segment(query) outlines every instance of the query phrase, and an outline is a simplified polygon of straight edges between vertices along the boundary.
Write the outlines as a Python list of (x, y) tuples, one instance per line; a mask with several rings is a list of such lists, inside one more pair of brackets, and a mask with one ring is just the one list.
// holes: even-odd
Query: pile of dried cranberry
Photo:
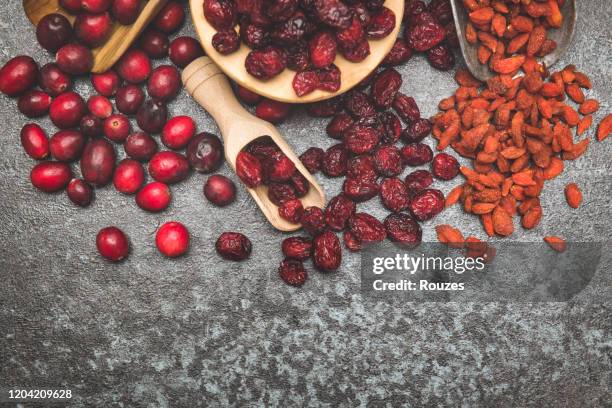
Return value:
[[(331, 0), (204, 0), (204, 14), (208, 22), (218, 31), (212, 38), (212, 45), (220, 53), (226, 55), (238, 50), (242, 42), (251, 49), (245, 61), (245, 67), (248, 73), (261, 80), (268, 80), (278, 75), (286, 68), (296, 71), (293, 81), (293, 88), (299, 97), (318, 90), (334, 92), (340, 88), (341, 74), (334, 61), (338, 53), (350, 62), (362, 62), (370, 53), (369, 39), (380, 39), (389, 35), (396, 26), (396, 17), (392, 10), (384, 6), (384, 0), (371, 0), (363, 2)], [(235, 30), (235, 25), (239, 25), (239, 34)]]

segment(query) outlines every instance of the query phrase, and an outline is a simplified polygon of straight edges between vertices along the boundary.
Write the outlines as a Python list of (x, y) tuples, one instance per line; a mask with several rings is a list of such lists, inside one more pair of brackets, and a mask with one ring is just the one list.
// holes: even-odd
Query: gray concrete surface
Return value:
[[(302, 289), (290, 288), (276, 277), (283, 235), (271, 229), (247, 194), (241, 190), (237, 202), (222, 211), (207, 203), (200, 192), (206, 177), (196, 174), (173, 188), (174, 198), (171, 208), (158, 216), (141, 212), (130, 197), (118, 195), (111, 187), (98, 190), (94, 205), (85, 210), (74, 207), (64, 194), (46, 195), (33, 190), (27, 178), (33, 163), (21, 150), (18, 131), (27, 120), (18, 113), (14, 101), (0, 96), (1, 147), (0, 164), (0, 280), (0, 386), (70, 388), (76, 396), (68, 406), (180, 407), (207, 406), (360, 406), (609, 407), (611, 357), (609, 296), (611, 256), (605, 252), (597, 277), (604, 292), (586, 292), (570, 303), (513, 304), (499, 303), (484, 304), (376, 302), (364, 299), (359, 292), (359, 255), (345, 256), (339, 273), (324, 275), (313, 271)], [(594, 146), (546, 189), (543, 196), (545, 219), (536, 230), (516, 234), (518, 241), (537, 241), (550, 232), (578, 241), (607, 241), (611, 230), (610, 140)], [(574, 64), (592, 76), (594, 88), (588, 95), (602, 101), (595, 123), (609, 112), (612, 91), (610, 22), (611, 8), (608, 0), (594, 0), (578, 3), (578, 31), (569, 52), (558, 65)], [(415, 97), (424, 115), (435, 114), (437, 101), (453, 92), (452, 74), (433, 71), (419, 55), (400, 69), (404, 78), (403, 91)], [(22, 12), (20, 1), (14, 0), (0, 5), (0, 63), (17, 54), (28, 53), (41, 62), (51, 58), (36, 45), (34, 32)], [(167, 220), (178, 220), (189, 226), (193, 240), (189, 255), (176, 260), (165, 260), (154, 247), (155, 228)], [(313, 144), (325, 148), (333, 143), (324, 133), (325, 120), (315, 120), (298, 112), (280, 128), (298, 154)], [(114, 266), (98, 258), (93, 240), (100, 227), (119, 224), (131, 238), (133, 251), (126, 262)], [(212, 243), (223, 230), (244, 231), (254, 242), (253, 256), (243, 264), (220, 262)], [(214, 123), (196, 104), (183, 94), (171, 106), (172, 113), (194, 116), (201, 131), (217, 132)], [(482, 235), (478, 220), (452, 208), (435, 220), (455, 224), (467, 233)], [(580, 210), (572, 211), (565, 205), (561, 187), (570, 180), (580, 182), (586, 198)], [(340, 189), (339, 180), (319, 179), (330, 197)], [(386, 214), (376, 201), (362, 206), (381, 218)], [(424, 223), (424, 240), (434, 240), (433, 223)], [(447, 192), (455, 183), (436, 184)], [(79, 92), (90, 93), (85, 84), (78, 84)], [(182, 31), (192, 34), (189, 22)], [(230, 175), (227, 165), (220, 172)]]

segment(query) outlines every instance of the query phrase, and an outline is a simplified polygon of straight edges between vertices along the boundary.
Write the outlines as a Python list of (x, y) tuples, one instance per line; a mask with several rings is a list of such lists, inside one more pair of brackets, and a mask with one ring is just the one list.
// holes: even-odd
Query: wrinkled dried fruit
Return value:
[(282, 245), (282, 251), (284, 255), (288, 258), (297, 259), (302, 261), (307, 259), (311, 256), (312, 250), (312, 242), (309, 238), (303, 237), (290, 237), (283, 240)]
[(341, 231), (346, 227), (348, 219), (355, 213), (356, 209), (355, 203), (345, 196), (341, 194), (331, 199), (326, 208), (325, 213), (325, 222), (329, 228), (335, 231)]
[(238, 155), (236, 161), (236, 172), (240, 179), (250, 188), (255, 188), (263, 183), (263, 174), (262, 165), (259, 159), (253, 155), (242, 150)]
[(444, 180), (450, 180), (457, 176), (459, 172), (459, 165), (458, 161), (454, 157), (449, 155), (445, 153), (439, 153), (433, 158), (432, 167), (432, 172), (435, 177)]
[(419, 166), (427, 163), (431, 161), (433, 157), (433, 153), (431, 149), (428, 145), (421, 143), (411, 143), (404, 146), (401, 150), (401, 156), (403, 161), (405, 165), (412, 166)]
[(409, 209), (412, 215), (419, 221), (425, 221), (431, 219), (438, 214), (444, 209), (444, 196), (441, 191), (434, 189), (424, 189), (415, 194), (410, 203)]
[(342, 254), (339, 240), (333, 232), (329, 231), (326, 231), (315, 237), (313, 244), (313, 262), (318, 269), (324, 272), (332, 272), (339, 268), (342, 258)]
[(384, 221), (384, 225), (387, 232), (387, 235), (390, 240), (409, 247), (415, 247), (420, 244), (422, 237), (422, 231), (420, 225), (413, 218), (406, 214), (402, 213), (398, 213), (396, 214), (391, 214), (386, 217)]
[(386, 237), (386, 229), (382, 223), (374, 217), (366, 213), (356, 213), (348, 219), (348, 223), (349, 229), (361, 242), (366, 243), (383, 241)]
[(282, 218), (292, 223), (298, 223), (302, 217), (303, 213), (303, 207), (301, 201), (298, 199), (293, 199), (285, 201), (278, 209), (278, 212), (281, 217)]
[(300, 221), (302, 225), (303, 229), (313, 236), (317, 235), (324, 231), (326, 226), (323, 210), (318, 207), (309, 207), (304, 210), (302, 217)]
[(217, 253), (223, 258), (227, 260), (237, 261), (241, 261), (246, 259), (251, 255), (252, 245), (249, 239), (243, 234), (236, 232), (224, 232), (219, 236), (215, 246)]
[(307, 273), (301, 261), (293, 259), (286, 259), (281, 262), (278, 272), (280, 277), (283, 281), (292, 286), (300, 287), (304, 284), (307, 278)]
[(410, 202), (410, 198), (408, 190), (405, 184), (399, 178), (390, 178), (383, 180), (380, 187), (381, 199), (384, 206), (392, 212), (400, 212), (408, 208)]

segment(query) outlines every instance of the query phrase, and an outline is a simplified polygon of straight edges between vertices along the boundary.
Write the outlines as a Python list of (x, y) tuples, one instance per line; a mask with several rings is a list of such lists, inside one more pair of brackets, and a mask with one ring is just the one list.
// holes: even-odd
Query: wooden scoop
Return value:
[[(312, 206), (323, 208), (325, 201), (324, 193), (314, 177), (308, 172), (299, 159), (272, 124), (256, 117), (247, 111), (237, 100), (227, 78), (212, 60), (207, 57), (199, 57), (183, 70), (182, 79), (187, 91), (213, 118), (217, 122), (224, 140), (225, 155), (228, 162), (235, 171), (237, 155), (244, 147), (254, 140), (264, 136), (269, 136), (285, 155), (295, 163), (297, 169), (308, 181), (310, 185), (308, 194), (300, 199), (305, 208)], [(271, 202), (267, 195), (267, 186), (260, 186), (256, 188), (248, 188), (249, 192), (268, 220), (276, 228), (282, 231), (294, 231), (300, 228), (300, 224), (293, 224), (279, 216), (277, 206)]]
[[(163, 7), (167, 2), (167, 0), (148, 0), (142, 9), (136, 21), (130, 25), (122, 25), (115, 22), (112, 32), (104, 45), (93, 50), (94, 60), (93, 73), (99, 73), (104, 72), (111, 68), (115, 63), (125, 52), (131, 45), (138, 36)], [(70, 14), (59, 5), (59, 0), (23, 0), (23, 5), (26, 13), (30, 21), (35, 25), (45, 16), (52, 13), (59, 13), (65, 15), (72, 24), (76, 17)]]

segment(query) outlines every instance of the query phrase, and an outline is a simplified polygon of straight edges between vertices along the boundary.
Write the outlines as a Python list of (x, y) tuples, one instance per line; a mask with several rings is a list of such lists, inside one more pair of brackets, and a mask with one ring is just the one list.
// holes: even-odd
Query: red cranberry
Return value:
[(39, 90), (29, 90), (20, 97), (18, 101), (18, 108), (21, 113), (31, 118), (43, 116), (47, 113), (52, 100), (49, 94)]
[(62, 71), (75, 76), (83, 75), (91, 71), (93, 64), (93, 55), (90, 49), (80, 44), (67, 44), (59, 49), (56, 56), (56, 62)]
[(172, 258), (180, 256), (188, 251), (190, 242), (190, 237), (188, 229), (182, 224), (178, 222), (167, 222), (160, 227), (156, 234), (156, 245), (159, 251), (164, 255)]
[(143, 132), (137, 132), (128, 136), (124, 144), (124, 149), (127, 155), (132, 158), (139, 161), (149, 161), (154, 155), (157, 152), (158, 148), (157, 142), (149, 135)]
[(345, 246), (349, 251), (356, 252), (361, 250), (362, 248), (362, 242), (349, 230), (347, 230), (343, 232), (343, 239)]
[(298, 223), (302, 217), (304, 209), (300, 200), (298, 199), (291, 199), (293, 200), (288, 200), (281, 204), (278, 210), (280, 217), (292, 223)]
[(307, 260), (311, 256), (312, 250), (312, 242), (309, 238), (301, 237), (290, 237), (283, 240), (281, 248), (284, 255), (288, 258), (299, 260)]
[(402, 159), (405, 164), (409, 166), (418, 166), (422, 165), (431, 161), (433, 157), (433, 153), (431, 149), (428, 145), (421, 143), (411, 143), (406, 145), (401, 149), (401, 153)]
[(258, 103), (262, 100), (262, 96), (250, 90), (239, 85), (237, 85), (236, 84), (238, 97), (245, 103), (249, 105), (254, 105)]
[(99, 231), (96, 240), (96, 245), (100, 255), (109, 260), (115, 262), (121, 261), (128, 256), (129, 250), (129, 244), (128, 239), (122, 231), (116, 227), (107, 227)]
[(373, 157), (369, 155), (362, 155), (353, 157), (348, 161), (346, 174), (348, 178), (369, 180), (372, 181), (377, 181), (378, 175), (376, 171)]
[(311, 206), (305, 209), (302, 216), (300, 222), (302, 225), (303, 229), (313, 236), (314, 236), (324, 231), (326, 226), (323, 210), (318, 207)]
[(4, 65), (0, 71), (0, 91), (11, 97), (17, 96), (23, 93), (34, 85), (36, 82), (39, 70), (35, 61), (30, 56), (19, 56), (10, 60)]
[(432, 126), (430, 121), (426, 119), (422, 118), (409, 124), (406, 128), (401, 134), (401, 138), (407, 143), (416, 143), (420, 142), (431, 132)]
[(107, 184), (111, 181), (116, 161), (116, 155), (113, 146), (107, 141), (103, 139), (96, 139), (91, 141), (86, 145), (82, 155), (80, 163), (81, 173), (85, 181), (96, 186), (103, 186)]
[(289, 200), (293, 199), (297, 197), (295, 189), (292, 185), (284, 183), (280, 183), (270, 182), (268, 186), (267, 196), (274, 205), (281, 206), (285, 202)]
[(126, 25), (130, 25), (136, 21), (140, 11), (140, 0), (114, 0), (112, 6), (111, 12), (114, 18), (121, 24)]
[(137, 84), (146, 81), (151, 72), (151, 62), (148, 56), (143, 51), (132, 49), (125, 53), (117, 64), (117, 71), (121, 78), (128, 82)]
[(72, 176), (71, 168), (65, 163), (45, 161), (38, 164), (31, 170), (30, 178), (33, 185), (40, 190), (49, 193), (61, 190), (67, 186)]
[(315, 68), (325, 68), (331, 65), (335, 60), (337, 48), (337, 44), (333, 35), (327, 31), (319, 31), (309, 40), (309, 47), (311, 62)]
[(217, 30), (229, 29), (235, 25), (236, 19), (236, 7), (233, 1), (226, 0), (206, 0), (204, 3), (204, 15), (208, 22)]
[(97, 117), (101, 119), (105, 119), (109, 117), (113, 113), (113, 108), (112, 104), (109, 99), (103, 96), (99, 95), (93, 95), (88, 99), (87, 106), (90, 113)]
[(215, 205), (221, 207), (228, 205), (234, 201), (236, 194), (236, 188), (233, 182), (227, 177), (218, 174), (210, 176), (204, 186), (204, 194), (207, 199)]
[(157, 101), (150, 99), (145, 102), (137, 111), (137, 125), (144, 131), (150, 133), (160, 133), (163, 129), (164, 125), (166, 124), (168, 112), (165, 103), (161, 101)]
[(399, 212), (408, 208), (410, 199), (409, 191), (405, 184), (399, 178), (386, 178), (381, 184), (380, 192), (383, 205), (392, 212)]
[(400, 151), (395, 145), (381, 145), (374, 153), (373, 157), (376, 170), (379, 175), (386, 177), (396, 176), (402, 172), (404, 168)]
[(288, 116), (291, 111), (291, 106), (290, 104), (273, 100), (264, 98), (257, 106), (255, 112), (256, 116), (262, 119), (275, 124), (281, 122)]
[(52, 121), (58, 128), (63, 129), (78, 127), (82, 118), (87, 112), (87, 108), (85, 103), (79, 94), (71, 91), (69, 92), (65, 92), (54, 99), (50, 106), (49, 114)]
[(435, 177), (439, 179), (446, 180), (450, 180), (457, 176), (459, 172), (459, 164), (456, 158), (445, 153), (438, 153), (434, 158), (432, 164), (432, 172)]
[(383, 65), (390, 66), (395, 66), (403, 64), (411, 58), (413, 51), (406, 43), (402, 38), (398, 38), (390, 51), (386, 56), (383, 61)]
[(203, 173), (209, 173), (214, 171), (220, 167), (223, 162), (223, 145), (217, 136), (209, 133), (203, 132), (192, 138), (187, 147), (186, 155), (192, 167), (197, 171)]
[(167, 102), (175, 98), (179, 91), (182, 85), (180, 75), (178, 71), (175, 67), (168, 65), (162, 65), (153, 70), (147, 84), (147, 88), (149, 96), (156, 100), (159, 100)]
[(143, 166), (136, 160), (127, 158), (121, 161), (116, 168), (113, 177), (113, 183), (117, 191), (126, 194), (133, 194), (137, 192), (144, 183), (145, 179), (145, 172)]
[(59, 5), (70, 13), (74, 14), (79, 12), (81, 9), (81, 0), (59, 0)]
[(118, 90), (116, 95), (115, 102), (118, 110), (122, 113), (127, 115), (131, 115), (135, 114), (142, 105), (145, 99), (145, 94), (143, 90), (138, 86), (129, 84), (123, 87)]
[(281, 153), (273, 159), (267, 162), (266, 171), (267, 175), (271, 181), (277, 182), (281, 182), (289, 180), (294, 173), (296, 168), (294, 163), (284, 154)]
[(80, 122), (79, 129), (83, 135), (87, 138), (95, 138), (101, 136), (103, 132), (103, 124), (102, 120), (95, 116), (90, 114), (83, 116)]
[(78, 16), (74, 23), (75, 35), (80, 42), (91, 48), (95, 48), (102, 45), (108, 38), (111, 32), (112, 26), (112, 21), (109, 13), (92, 14), (84, 13)]
[(431, 49), (427, 51), (427, 58), (430, 65), (439, 70), (444, 71), (448, 71), (453, 67), (455, 62), (455, 58), (453, 53), (447, 45), (443, 43), (438, 45)]
[(414, 99), (399, 92), (398, 92), (395, 97), (392, 104), (393, 108), (403, 120), (407, 123), (411, 123), (417, 121), (420, 117), (420, 111)]
[(384, 224), (389, 240), (396, 242), (409, 247), (414, 247), (420, 244), (422, 237), (422, 231), (420, 225), (412, 218), (409, 215), (402, 213), (388, 215), (384, 221)]
[(161, 140), (167, 147), (179, 150), (184, 148), (189, 142), (194, 135), (196, 130), (194, 120), (187, 116), (178, 116), (169, 120), (164, 127), (162, 131)]
[(171, 42), (169, 52), (170, 59), (174, 64), (180, 68), (184, 68), (197, 58), (204, 55), (202, 47), (198, 41), (191, 37), (184, 36), (182, 37), (178, 37)]
[(150, 212), (159, 212), (165, 209), (169, 206), (171, 199), (171, 193), (169, 188), (165, 183), (155, 181), (157, 182), (152, 182), (144, 186), (137, 194), (135, 200), (138, 206), (144, 210)]
[(148, 167), (149, 173), (155, 180), (163, 182), (167, 184), (171, 184), (179, 182), (183, 180), (188, 176), (190, 168), (189, 163), (183, 154), (170, 151), (163, 151), (155, 154), (151, 160)]
[(337, 144), (330, 147), (325, 153), (323, 157), (322, 164), (322, 170), (325, 175), (329, 177), (337, 177), (341, 176), (345, 174), (347, 169), (348, 153), (345, 148), (343, 144)]
[(157, 15), (152, 24), (159, 30), (168, 34), (172, 33), (178, 30), (184, 21), (185, 15), (183, 6), (177, 1), (169, 1)]
[(273, 46), (268, 46), (263, 48), (250, 51), (245, 60), (245, 67), (248, 73), (260, 80), (268, 80), (278, 75), (285, 69), (287, 61), (287, 56), (285, 51), (281, 48)]
[(42, 89), (50, 95), (53, 96), (57, 96), (66, 91), (71, 87), (72, 83), (70, 76), (66, 74), (54, 63), (50, 63), (43, 66), (40, 71), (39, 79), (39, 83)]
[(50, 150), (52, 157), (59, 161), (66, 162), (71, 162), (76, 160), (80, 157), (85, 145), (85, 139), (79, 131), (73, 130), (61, 130), (53, 135), (50, 140)]
[(212, 40), (212, 44), (216, 51), (223, 55), (228, 55), (236, 51), (240, 48), (240, 38), (234, 29), (225, 30), (219, 31), (213, 35)]
[(356, 204), (344, 195), (341, 194), (331, 199), (326, 208), (325, 213), (325, 222), (329, 228), (335, 231), (341, 231), (346, 227), (348, 219), (356, 212)]
[(87, 207), (91, 202), (93, 198), (94, 192), (92, 188), (89, 184), (84, 181), (80, 179), (75, 178), (70, 181), (67, 187), (67, 194), (69, 198), (72, 202), (78, 206), (83, 207)]
[(339, 240), (334, 232), (326, 231), (315, 237), (313, 244), (313, 260), (316, 267), (323, 272), (332, 272), (339, 268), (342, 258), (342, 253)]
[(432, 218), (444, 209), (444, 196), (441, 191), (434, 189), (426, 189), (417, 193), (411, 200), (409, 209), (413, 216), (419, 221), (425, 221)]
[(81, 8), (87, 12), (92, 13), (103, 13), (109, 9), (113, 0), (81, 0)]
[(20, 135), (21, 142), (24, 149), (27, 154), (34, 159), (39, 160), (46, 159), (49, 155), (49, 141), (47, 136), (43, 129), (37, 124), (30, 123), (25, 125), (22, 129)]
[(320, 148), (314, 147), (308, 149), (299, 157), (304, 166), (310, 173), (315, 174), (321, 169), (322, 161), (324, 155), (324, 151)]
[(131, 129), (131, 125), (128, 117), (122, 114), (115, 114), (110, 116), (104, 121), (103, 128), (104, 135), (110, 140), (117, 143), (121, 144), (125, 142), (130, 133)]
[(347, 197), (356, 202), (364, 202), (374, 197), (378, 194), (380, 188), (378, 184), (375, 180), (363, 179), (358, 179), (346, 178), (343, 184), (343, 192)]
[(98, 74), (92, 74), (91, 80), (94, 88), (99, 94), (108, 97), (114, 96), (116, 93), (121, 83), (121, 79), (115, 71), (111, 70)]
[(429, 171), (425, 170), (416, 170), (406, 176), (405, 180), (405, 184), (408, 190), (409, 194), (414, 195), (418, 192), (425, 189), (430, 186), (433, 182), (433, 176)]
[(168, 54), (169, 45), (170, 43), (168, 37), (163, 33), (159, 31), (152, 29), (146, 29), (141, 35), (139, 39), (139, 44), (141, 49), (150, 57), (156, 59), (165, 58)]
[(386, 109), (390, 108), (394, 99), (402, 84), (402, 79), (400, 74), (393, 68), (388, 68), (379, 74), (374, 81), (371, 88), (371, 95), (374, 102), (377, 107)]
[(241, 151), (237, 156), (236, 163), (236, 172), (239, 178), (250, 188), (255, 188), (263, 183), (263, 170), (261, 162), (256, 156), (245, 151)]
[(292, 286), (298, 287), (302, 286), (305, 282), (307, 278), (307, 273), (301, 261), (293, 259), (286, 259), (281, 262), (278, 272), (281, 278), (284, 282)]
[(67, 18), (61, 14), (57, 13), (53, 13), (47, 15), (40, 20), (37, 26), (36, 33), (37, 40), (42, 47), (48, 51), (54, 52), (69, 42), (73, 35), (73, 31), (72, 26)]
[(327, 134), (331, 137), (335, 139), (342, 140), (344, 137), (344, 133), (354, 124), (354, 120), (350, 114), (344, 113), (340, 113), (333, 118), (329, 123), (326, 128)]
[(371, 242), (378, 242), (383, 241), (386, 237), (386, 231), (383, 224), (376, 218), (366, 213), (357, 213), (350, 217), (348, 223), (350, 231), (355, 235), (360, 242), (368, 243)]
[(235, 232), (224, 232), (219, 236), (215, 246), (217, 253), (223, 258), (227, 260), (237, 261), (241, 261), (246, 259), (251, 255), (252, 245), (249, 239), (243, 234)]

